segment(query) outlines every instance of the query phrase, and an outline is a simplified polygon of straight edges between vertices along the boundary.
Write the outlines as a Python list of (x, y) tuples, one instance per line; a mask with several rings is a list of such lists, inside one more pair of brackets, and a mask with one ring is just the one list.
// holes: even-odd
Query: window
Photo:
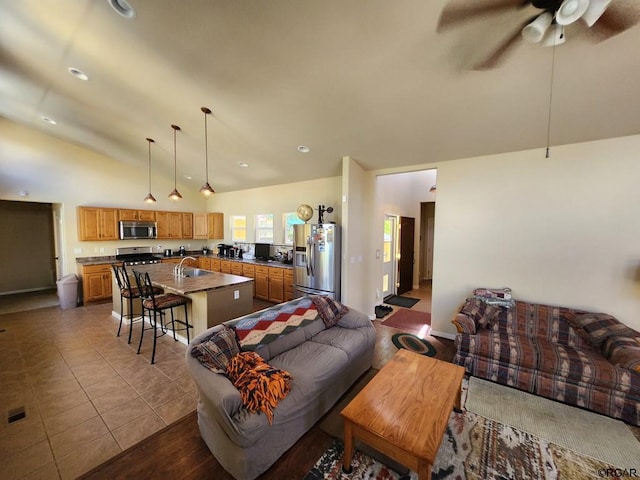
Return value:
[(284, 244), (289, 245), (293, 245), (294, 241), (294, 229), (292, 225), (305, 223), (298, 217), (296, 212), (283, 213), (284, 237)]
[(273, 214), (257, 214), (255, 221), (256, 229), (255, 240), (256, 242), (273, 243)]
[(233, 215), (230, 217), (231, 237), (233, 242), (247, 242), (246, 216)]

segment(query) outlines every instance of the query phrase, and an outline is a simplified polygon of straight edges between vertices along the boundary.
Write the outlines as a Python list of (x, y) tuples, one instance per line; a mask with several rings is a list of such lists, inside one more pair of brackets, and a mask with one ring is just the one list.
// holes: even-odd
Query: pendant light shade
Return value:
[(180, 130), (180, 127), (176, 125), (170, 125), (174, 130), (174, 187), (173, 191), (169, 195), (169, 199), (176, 201), (182, 199), (182, 195), (178, 192), (177, 187), (177, 160), (176, 139), (177, 131)]
[(156, 201), (155, 197), (151, 194), (151, 143), (154, 143), (154, 140), (150, 138), (146, 138), (148, 145), (148, 165), (149, 191), (148, 195), (144, 198), (144, 202), (151, 204), (155, 203)]
[(204, 114), (205, 138), (205, 162), (206, 176), (206, 180), (205, 184), (201, 187), (200, 192), (206, 197), (208, 197), (215, 193), (213, 189), (210, 185), (208, 179), (208, 147), (207, 124), (207, 115), (211, 114), (211, 110), (206, 107), (201, 107), (201, 110)]

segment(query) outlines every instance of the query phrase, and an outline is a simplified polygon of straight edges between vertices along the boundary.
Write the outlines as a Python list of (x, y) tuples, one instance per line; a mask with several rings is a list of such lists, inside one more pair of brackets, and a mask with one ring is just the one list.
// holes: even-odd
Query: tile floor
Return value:
[[(0, 308), (0, 473), (1, 479), (72, 479), (98, 465), (195, 409), (197, 392), (182, 360), (187, 347), (168, 336), (159, 339), (155, 365), (150, 364), (151, 336), (146, 336), (141, 355), (136, 354), (139, 326), (135, 324), (132, 344), (127, 344), (127, 326), (121, 337), (116, 337), (118, 322), (111, 315), (111, 304), (105, 303), (64, 310), (54, 307), (23, 310), (52, 304), (51, 298), (27, 298), (28, 306), (22, 307), (14, 300), (8, 314)], [(412, 308), (430, 312), (432, 287), (428, 283), (404, 295), (422, 299)], [(382, 365), (397, 350), (387, 341), (380, 341), (375, 363)], [(381, 327), (376, 321), (380, 338), (385, 339), (394, 329)], [(23, 408), (25, 417), (9, 423), (9, 418), (18, 414)], [(255, 300), (254, 311), (266, 307), (268, 303)]]

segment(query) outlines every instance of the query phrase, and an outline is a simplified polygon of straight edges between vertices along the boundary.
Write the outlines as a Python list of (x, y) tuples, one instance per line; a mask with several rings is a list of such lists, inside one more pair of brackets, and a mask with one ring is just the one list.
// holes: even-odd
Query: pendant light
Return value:
[(180, 130), (180, 127), (172, 124), (171, 126), (174, 130), (174, 187), (173, 191), (169, 195), (169, 199), (176, 201), (182, 199), (182, 195), (178, 192), (177, 187), (177, 165), (176, 142), (176, 135), (178, 130)]
[(150, 138), (146, 138), (146, 139), (148, 143), (148, 167), (149, 173), (148, 171), (149, 183), (149, 191), (148, 195), (144, 198), (144, 202), (151, 204), (155, 203), (156, 201), (155, 197), (152, 195), (151, 190), (151, 143), (154, 143), (154, 140)]
[(206, 179), (206, 183), (201, 187), (200, 192), (206, 197), (208, 197), (215, 193), (215, 192), (208, 182), (208, 148), (207, 125), (207, 115), (211, 114), (211, 110), (206, 107), (201, 107), (201, 110), (204, 114), (205, 138), (205, 157)]

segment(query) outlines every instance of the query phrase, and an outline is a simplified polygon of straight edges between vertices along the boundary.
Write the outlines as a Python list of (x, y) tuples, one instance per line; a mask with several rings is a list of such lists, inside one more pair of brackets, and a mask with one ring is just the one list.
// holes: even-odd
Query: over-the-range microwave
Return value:
[(123, 240), (130, 239), (157, 239), (157, 222), (141, 221), (142, 222), (134, 221), (119, 221), (119, 238)]

